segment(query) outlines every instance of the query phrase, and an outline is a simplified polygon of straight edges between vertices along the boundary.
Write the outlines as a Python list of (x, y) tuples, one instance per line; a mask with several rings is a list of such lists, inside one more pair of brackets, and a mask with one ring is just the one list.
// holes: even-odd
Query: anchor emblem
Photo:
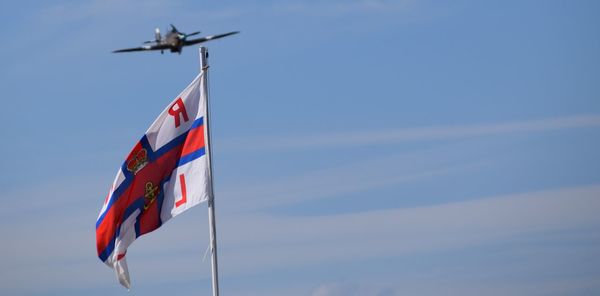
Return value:
[(152, 182), (147, 182), (145, 185), (145, 192), (144, 196), (148, 201), (144, 205), (144, 210), (147, 210), (149, 207), (155, 200), (158, 195), (159, 191), (159, 187), (154, 185)]

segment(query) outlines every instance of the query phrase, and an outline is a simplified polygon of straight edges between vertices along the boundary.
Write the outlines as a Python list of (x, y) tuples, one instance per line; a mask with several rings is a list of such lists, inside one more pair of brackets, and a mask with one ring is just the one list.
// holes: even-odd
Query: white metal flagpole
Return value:
[(207, 134), (206, 145), (208, 149), (206, 153), (209, 166), (210, 184), (210, 193), (208, 201), (208, 212), (210, 235), (211, 267), (212, 265), (212, 286), (213, 296), (219, 296), (218, 272), (217, 255), (217, 242), (216, 229), (215, 208), (213, 184), (213, 177), (212, 154), (211, 144), (210, 123), (209, 119), (210, 113), (208, 85), (208, 51), (206, 47), (200, 47), (199, 51), (200, 55), (202, 79), (202, 93), (206, 99), (205, 110), (205, 117), (206, 121), (205, 123)]

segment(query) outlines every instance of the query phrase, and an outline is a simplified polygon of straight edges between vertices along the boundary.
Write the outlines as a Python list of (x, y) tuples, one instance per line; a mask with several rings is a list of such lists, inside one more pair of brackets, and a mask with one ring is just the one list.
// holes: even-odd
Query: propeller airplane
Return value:
[(166, 49), (173, 53), (181, 54), (182, 49), (183, 47), (201, 43), (212, 40), (221, 38), (239, 33), (239, 31), (236, 31), (193, 39), (187, 40), (188, 37), (200, 34), (200, 31), (187, 34), (179, 31), (175, 26), (171, 24), (171, 29), (165, 36), (161, 36), (159, 28), (155, 28), (155, 40), (145, 41), (143, 46), (139, 47), (115, 50), (113, 53), (144, 51), (160, 50), (162, 55)]

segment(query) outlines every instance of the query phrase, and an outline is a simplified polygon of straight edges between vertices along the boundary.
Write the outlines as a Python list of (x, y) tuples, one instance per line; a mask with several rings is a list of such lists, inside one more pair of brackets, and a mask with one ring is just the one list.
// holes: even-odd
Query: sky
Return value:
[(207, 35), (240, 30), (241, 34), (205, 44), (210, 52), (210, 92), (221, 295), (391, 296), (398, 295), (600, 295), (600, 37), (600, 1), (474, 1), (392, 0), (260, 1), (58, 1), (5, 1), (1, 3), (0, 95), (0, 202), (0, 295), (210, 295), (210, 260), (203, 259), (208, 242), (207, 204), (201, 204), (135, 241), (127, 253), (133, 288), (129, 292), (118, 284), (113, 271), (96, 258), (95, 221), (115, 174), (128, 152), (166, 105), (190, 83), (199, 71), (198, 47), (186, 47), (181, 55), (155, 52), (112, 55), (111, 50), (135, 46), (153, 38), (153, 30), (173, 24), (185, 33), (200, 30)]

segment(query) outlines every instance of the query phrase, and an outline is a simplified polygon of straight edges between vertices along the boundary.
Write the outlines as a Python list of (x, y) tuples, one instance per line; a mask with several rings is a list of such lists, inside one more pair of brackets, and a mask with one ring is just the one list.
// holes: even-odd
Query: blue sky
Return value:
[(241, 30), (239, 35), (208, 43), (211, 67), (210, 84), (222, 295), (595, 295), (600, 293), (600, 58), (600, 4), (596, 1), (374, 1), (231, 1), (224, 3), (197, 1), (25, 1), (0, 3), (2, 46), (0, 50), (0, 134), (4, 140), (0, 148), (0, 236), (0, 295), (201, 295), (210, 293), (210, 263), (202, 260), (209, 236), (205, 203), (185, 213), (135, 242), (128, 253), (133, 288), (128, 292), (119, 286), (112, 271), (96, 258), (94, 226), (102, 201), (123, 158), (164, 107), (193, 79), (199, 69), (197, 48), (187, 47), (181, 55), (153, 53), (111, 55), (110, 50), (133, 46), (152, 38), (154, 27), (166, 28), (170, 22), (183, 31), (210, 34)]

